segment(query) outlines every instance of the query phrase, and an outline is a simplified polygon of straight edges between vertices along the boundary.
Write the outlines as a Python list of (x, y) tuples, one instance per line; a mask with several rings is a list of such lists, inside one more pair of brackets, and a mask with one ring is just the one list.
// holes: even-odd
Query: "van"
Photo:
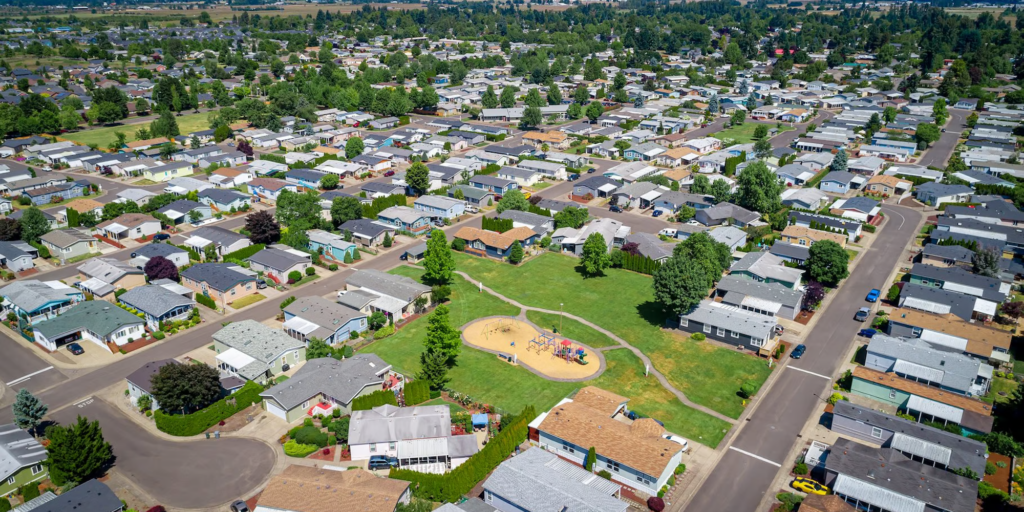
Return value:
[(398, 461), (396, 458), (379, 455), (371, 456), (368, 462), (368, 469), (372, 470), (379, 469), (389, 469), (398, 466)]

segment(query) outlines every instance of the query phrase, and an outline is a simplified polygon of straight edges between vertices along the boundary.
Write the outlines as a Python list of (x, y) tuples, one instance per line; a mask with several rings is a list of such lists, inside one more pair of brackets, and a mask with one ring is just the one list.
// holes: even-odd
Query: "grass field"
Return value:
[[(464, 347), (458, 358), (458, 364), (449, 374), (450, 388), (469, 394), (474, 400), (492, 404), (510, 411), (518, 411), (527, 405), (534, 405), (538, 411), (547, 410), (574, 390), (591, 384), (629, 397), (631, 409), (663, 421), (669, 430), (712, 447), (719, 443), (730, 424), (683, 405), (654, 378), (645, 378), (643, 363), (627, 350), (613, 350), (606, 353), (607, 369), (599, 378), (583, 383), (553, 382), (501, 361), (492, 354)], [(364, 347), (361, 352), (376, 353), (400, 372), (412, 375), (417, 371), (426, 331), (426, 320), (421, 318), (403, 327), (394, 335)], [(482, 316), (518, 314), (517, 309), (487, 293), (482, 293), (457, 275), (452, 285), (451, 322), (459, 326)], [(390, 272), (419, 279), (423, 270), (403, 265)]]
[[(166, 20), (185, 18), (191, 18), (197, 20), (200, 13), (204, 11), (208, 12), (214, 22), (220, 21), (231, 20), (233, 16), (239, 16), (244, 11), (238, 10), (232, 10), (227, 6), (213, 6), (203, 9), (193, 9), (189, 10), (158, 8), (145, 10), (141, 9), (122, 9), (114, 11), (99, 10), (95, 13), (52, 10), (48, 11), (44, 14), (38, 13), (27, 14), (23, 17), (30, 19), (42, 16), (65, 16), (73, 13), (76, 18), (87, 19), (119, 17), (128, 19), (145, 17), (150, 19), (151, 24), (155, 21), (160, 23)], [(318, 10), (346, 13), (361, 9), (364, 4), (336, 5), (329, 5), (313, 3), (288, 4), (279, 10), (268, 10), (250, 11), (250, 15), (259, 14), (261, 18), (276, 16), (305, 16), (309, 14), (315, 16)], [(370, 5), (375, 8), (384, 7), (395, 10), (415, 10), (424, 8), (423, 4), (403, 4), (375, 3)], [(20, 17), (26, 12), (22, 10), (3, 10), (3, 14), (9, 16), (16, 15)]]
[(584, 279), (576, 269), (577, 259), (559, 254), (548, 253), (515, 267), (495, 261), (456, 253), (457, 267), (501, 294), (524, 304), (557, 311), (561, 302), (565, 311), (589, 320), (611, 331), (650, 357), (656, 368), (693, 401), (737, 419), (743, 410), (742, 400), (737, 394), (741, 384), (749, 381), (759, 388), (771, 372), (764, 360), (709, 343), (692, 341), (682, 332), (661, 329), (667, 319), (660, 305), (654, 301), (650, 277), (610, 268), (603, 277)]
[[(777, 127), (761, 123), (745, 122), (744, 124), (728, 128), (710, 135), (726, 142), (731, 139), (740, 144), (744, 144), (754, 142), (754, 132), (756, 127), (763, 124), (771, 129)], [(783, 125), (781, 129), (778, 129), (778, 133), (793, 130), (793, 128)]]
[[(991, 387), (988, 395), (981, 399), (987, 402), (999, 404), (1006, 403), (1012, 400), (1014, 391), (1017, 389), (1017, 382), (1006, 378), (994, 377), (992, 381)], [(1000, 396), (998, 392), (1005, 392), (1007, 396)]]
[(428, 406), (445, 405), (449, 406), (451, 413), (453, 414), (461, 412), (466, 412), (466, 409), (455, 403), (448, 402), (441, 398), (438, 398), (419, 404), (419, 406)]
[(247, 306), (261, 301), (267, 298), (263, 295), (258, 293), (257, 294), (249, 295), (228, 304), (233, 308), (238, 309), (243, 308)]
[[(144, 127), (148, 128), (151, 121), (133, 124), (85, 129), (76, 132), (64, 134), (63, 138), (86, 145), (94, 144), (102, 149), (106, 149), (109, 144), (116, 140), (115, 132), (123, 132), (126, 136), (126, 142), (137, 140), (136, 131)], [(181, 133), (186, 134), (196, 131), (209, 129), (208, 112), (196, 114), (187, 114), (176, 118)]]
[(558, 331), (564, 336), (572, 340), (577, 341), (594, 348), (599, 348), (617, 345), (615, 341), (598, 331), (577, 321), (570, 318), (560, 317), (556, 314), (552, 314), (535, 311), (527, 311), (527, 318), (542, 328), (553, 332)]

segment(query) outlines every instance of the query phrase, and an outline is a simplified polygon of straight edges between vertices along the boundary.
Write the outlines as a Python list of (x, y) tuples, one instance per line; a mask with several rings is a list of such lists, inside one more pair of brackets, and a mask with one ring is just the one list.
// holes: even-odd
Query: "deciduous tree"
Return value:
[(849, 255), (841, 245), (831, 240), (821, 240), (811, 245), (807, 262), (808, 274), (810, 279), (817, 281), (827, 286), (834, 286), (849, 275), (848, 265), (849, 261)]
[(455, 268), (455, 261), (443, 230), (438, 229), (434, 229), (430, 235), (424, 255), (423, 265), (425, 269), (424, 279), (433, 284), (448, 284), (451, 282)]
[(440, 303), (429, 316), (424, 343), (427, 354), (443, 354), (448, 368), (453, 367), (461, 348), (461, 331), (451, 326), (449, 306)]
[(429, 169), (422, 162), (415, 162), (410, 167), (407, 172), (405, 181), (416, 193), (426, 193), (429, 189)]
[(599, 233), (591, 233), (584, 243), (582, 250), (581, 259), (584, 275), (590, 277), (603, 275), (603, 271), (610, 266), (611, 260), (608, 251), (608, 246), (603, 236)]
[(19, 221), (20, 229), (22, 240), (29, 242), (39, 242), (40, 237), (51, 230), (50, 223), (39, 209), (35, 207), (31, 207), (25, 211)]
[(220, 397), (220, 387), (219, 374), (216, 368), (203, 364), (192, 364), (170, 363), (162, 366), (151, 378), (152, 394), (162, 409), (170, 413), (186, 414), (207, 407)]
[(179, 274), (177, 266), (170, 260), (162, 256), (154, 256), (147, 261), (144, 267), (144, 271), (150, 282), (160, 279), (169, 279), (175, 281), (179, 281)]
[(496, 211), (499, 213), (509, 210), (528, 211), (530, 206), (529, 202), (521, 191), (517, 189), (513, 189), (504, 194), (502, 198), (497, 204)]
[(706, 298), (709, 290), (709, 280), (704, 268), (693, 259), (673, 256), (664, 261), (662, 265), (656, 270), (653, 276), (653, 287), (656, 300), (661, 303), (664, 309), (674, 316), (687, 312)]
[(759, 161), (753, 163), (745, 168), (738, 178), (738, 188), (735, 199), (737, 204), (750, 210), (762, 213), (770, 213), (781, 209), (781, 194), (783, 187), (778, 176), (768, 168), (764, 162)]
[(255, 244), (270, 244), (278, 242), (281, 237), (281, 227), (269, 211), (262, 210), (251, 213), (246, 216), (245, 224), (245, 228), (249, 235), (250, 241)]
[(348, 221), (362, 218), (362, 204), (357, 197), (343, 197), (335, 197), (332, 201), (330, 211), (332, 223), (337, 227)]
[(113, 452), (110, 444), (105, 441), (98, 421), (91, 422), (79, 415), (75, 424), (67, 426), (55, 425), (46, 429), (46, 438), (50, 441), (46, 448), (48, 457), (44, 463), (48, 470), (51, 481), (58, 486), (81, 483), (96, 475), (113, 460)]

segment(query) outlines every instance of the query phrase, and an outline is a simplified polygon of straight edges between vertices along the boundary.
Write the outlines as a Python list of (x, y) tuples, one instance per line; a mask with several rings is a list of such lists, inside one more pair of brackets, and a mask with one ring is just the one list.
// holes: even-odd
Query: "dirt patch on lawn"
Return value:
[[(1010, 488), (1012, 465), (1012, 460), (1007, 456), (996, 453), (989, 453), (988, 461), (996, 465), (998, 471), (993, 475), (984, 475), (983, 480), (989, 483), (1000, 490), (1009, 493)], [(999, 464), (1001, 462), (1004, 464)]]

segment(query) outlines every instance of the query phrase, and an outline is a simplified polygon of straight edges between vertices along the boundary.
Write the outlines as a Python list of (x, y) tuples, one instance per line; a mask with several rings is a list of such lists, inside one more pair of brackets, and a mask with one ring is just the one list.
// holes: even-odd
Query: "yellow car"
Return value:
[(810, 494), (824, 495), (828, 494), (829, 490), (828, 488), (809, 478), (797, 478), (792, 482), (792, 487), (803, 492)]

